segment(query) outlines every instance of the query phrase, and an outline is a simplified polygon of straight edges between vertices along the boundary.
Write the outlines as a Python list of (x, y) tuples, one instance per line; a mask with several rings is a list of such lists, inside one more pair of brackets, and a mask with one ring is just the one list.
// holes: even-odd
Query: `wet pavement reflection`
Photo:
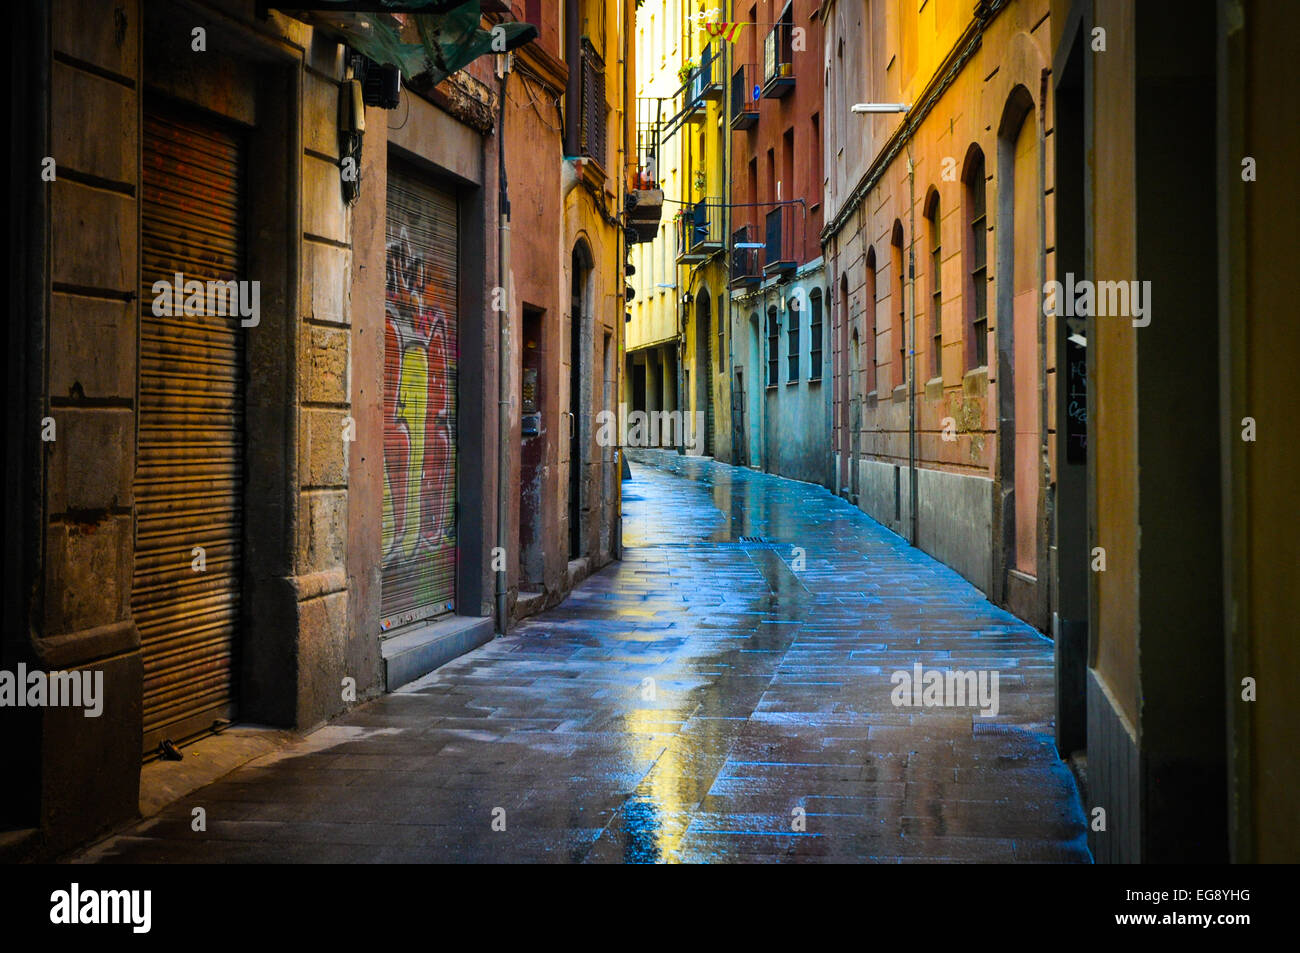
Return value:
[[(379, 861), (736, 862), (1088, 861), (1083, 815), (1071, 775), (1052, 746), (1053, 653), (1050, 641), (989, 602), (962, 578), (819, 487), (672, 453), (641, 452), (624, 487), (624, 558), (583, 583), (566, 602), (417, 682), (354, 711), (284, 751), (259, 759), (83, 855), (87, 861)], [(986, 718), (974, 707), (896, 707), (891, 674), (924, 669), (994, 670), (999, 674), (999, 712)], [(192, 807), (206, 808), (207, 832), (191, 831)]]

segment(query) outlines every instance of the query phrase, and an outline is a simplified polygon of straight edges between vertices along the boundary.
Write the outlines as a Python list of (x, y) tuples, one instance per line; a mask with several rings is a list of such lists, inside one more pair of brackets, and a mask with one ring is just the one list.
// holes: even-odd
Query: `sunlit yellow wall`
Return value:
[[(729, 322), (729, 259), (724, 255), (706, 264), (679, 268), (680, 290), (690, 292), (694, 300), (692, 319), (704, 292), (711, 301), (710, 333), (713, 361), (708, 368), (700, 363), (699, 321), (686, 321), (683, 367), (689, 369), (692, 383), (687, 399), (691, 412), (704, 413), (703, 395), (696, 382), (706, 379), (713, 393), (714, 453), (721, 459), (730, 459), (730, 437), (729, 362), (726, 351), (730, 338), (730, 329), (724, 327), (724, 335), (719, 344), (718, 326)], [(687, 123), (681, 132), (683, 156), (683, 187), (689, 204), (704, 199), (724, 205), (730, 201), (728, 162), (732, 134), (726, 119), (731, 62), (731, 47), (723, 41), (720, 57), (714, 64), (714, 80), (724, 87), (720, 99), (708, 99), (699, 118)], [(730, 21), (730, 0), (687, 0), (687, 9), (680, 19), (687, 59), (697, 65), (711, 39), (703, 25), (718, 19)], [(725, 216), (718, 228), (724, 241), (729, 237), (730, 216), (719, 210), (710, 213)]]
[[(654, 242), (637, 244), (630, 259), (637, 269), (630, 282), (635, 290), (635, 298), (630, 309), (632, 317), (626, 328), (627, 350), (673, 339), (676, 333), (676, 296), (671, 286), (675, 284), (674, 243), (672, 216), (681, 206), (681, 135), (670, 139), (658, 158), (658, 177), (665, 199), (660, 231)], [(636, 94), (638, 98), (670, 97), (680, 84), (676, 74), (683, 61), (680, 22), (682, 0), (646, 0), (636, 12), (635, 54), (637, 63)], [(671, 118), (672, 102), (665, 102), (665, 118)]]

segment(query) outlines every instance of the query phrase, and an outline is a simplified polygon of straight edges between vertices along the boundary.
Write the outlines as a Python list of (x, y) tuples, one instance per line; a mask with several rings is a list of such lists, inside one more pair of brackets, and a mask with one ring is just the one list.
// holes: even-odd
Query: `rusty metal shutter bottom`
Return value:
[(145, 114), (141, 216), (141, 313), (138, 395), (138, 452), (135, 482), (136, 552), (131, 608), (141, 635), (144, 672), (143, 745), (147, 756), (166, 738), (179, 743), (234, 716), (233, 657), (241, 616), (244, 458), (244, 333), (238, 317), (216, 315), (205, 295), (200, 315), (155, 315), (153, 283), (173, 283), (175, 274), (201, 282), (244, 279), (240, 142), (231, 132), (187, 116), (150, 109)]
[(384, 420), (384, 483), (382, 545), (381, 629), (387, 632), (455, 609), (458, 320), (457, 297), (458, 241), (456, 197), (397, 167), (390, 166), (387, 197)]

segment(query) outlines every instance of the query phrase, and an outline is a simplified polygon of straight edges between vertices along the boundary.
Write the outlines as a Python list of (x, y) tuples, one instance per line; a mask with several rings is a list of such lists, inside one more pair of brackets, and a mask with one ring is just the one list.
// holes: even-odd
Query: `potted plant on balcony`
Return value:
[(693, 60), (687, 60), (677, 72), (677, 77), (682, 84), (685, 84), (697, 68), (697, 63)]

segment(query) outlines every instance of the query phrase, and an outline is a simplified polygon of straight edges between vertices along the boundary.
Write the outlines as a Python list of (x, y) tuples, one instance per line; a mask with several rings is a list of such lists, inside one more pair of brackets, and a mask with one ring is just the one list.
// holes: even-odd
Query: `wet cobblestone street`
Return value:
[[(260, 758), (83, 854), (87, 861), (557, 861), (561, 862), (942, 861), (1088, 861), (1084, 820), (1072, 776), (1052, 747), (1053, 649), (1050, 641), (989, 602), (962, 578), (821, 488), (700, 459), (658, 453), (632, 465), (633, 479), (624, 484), (624, 558), (585, 581), (565, 603), (410, 685), (360, 708), (280, 752)], [(923, 668), (998, 672), (998, 713), (984, 718), (977, 707), (899, 707), (891, 699), (893, 674)], [(207, 832), (190, 829), (195, 806), (206, 810)]]

